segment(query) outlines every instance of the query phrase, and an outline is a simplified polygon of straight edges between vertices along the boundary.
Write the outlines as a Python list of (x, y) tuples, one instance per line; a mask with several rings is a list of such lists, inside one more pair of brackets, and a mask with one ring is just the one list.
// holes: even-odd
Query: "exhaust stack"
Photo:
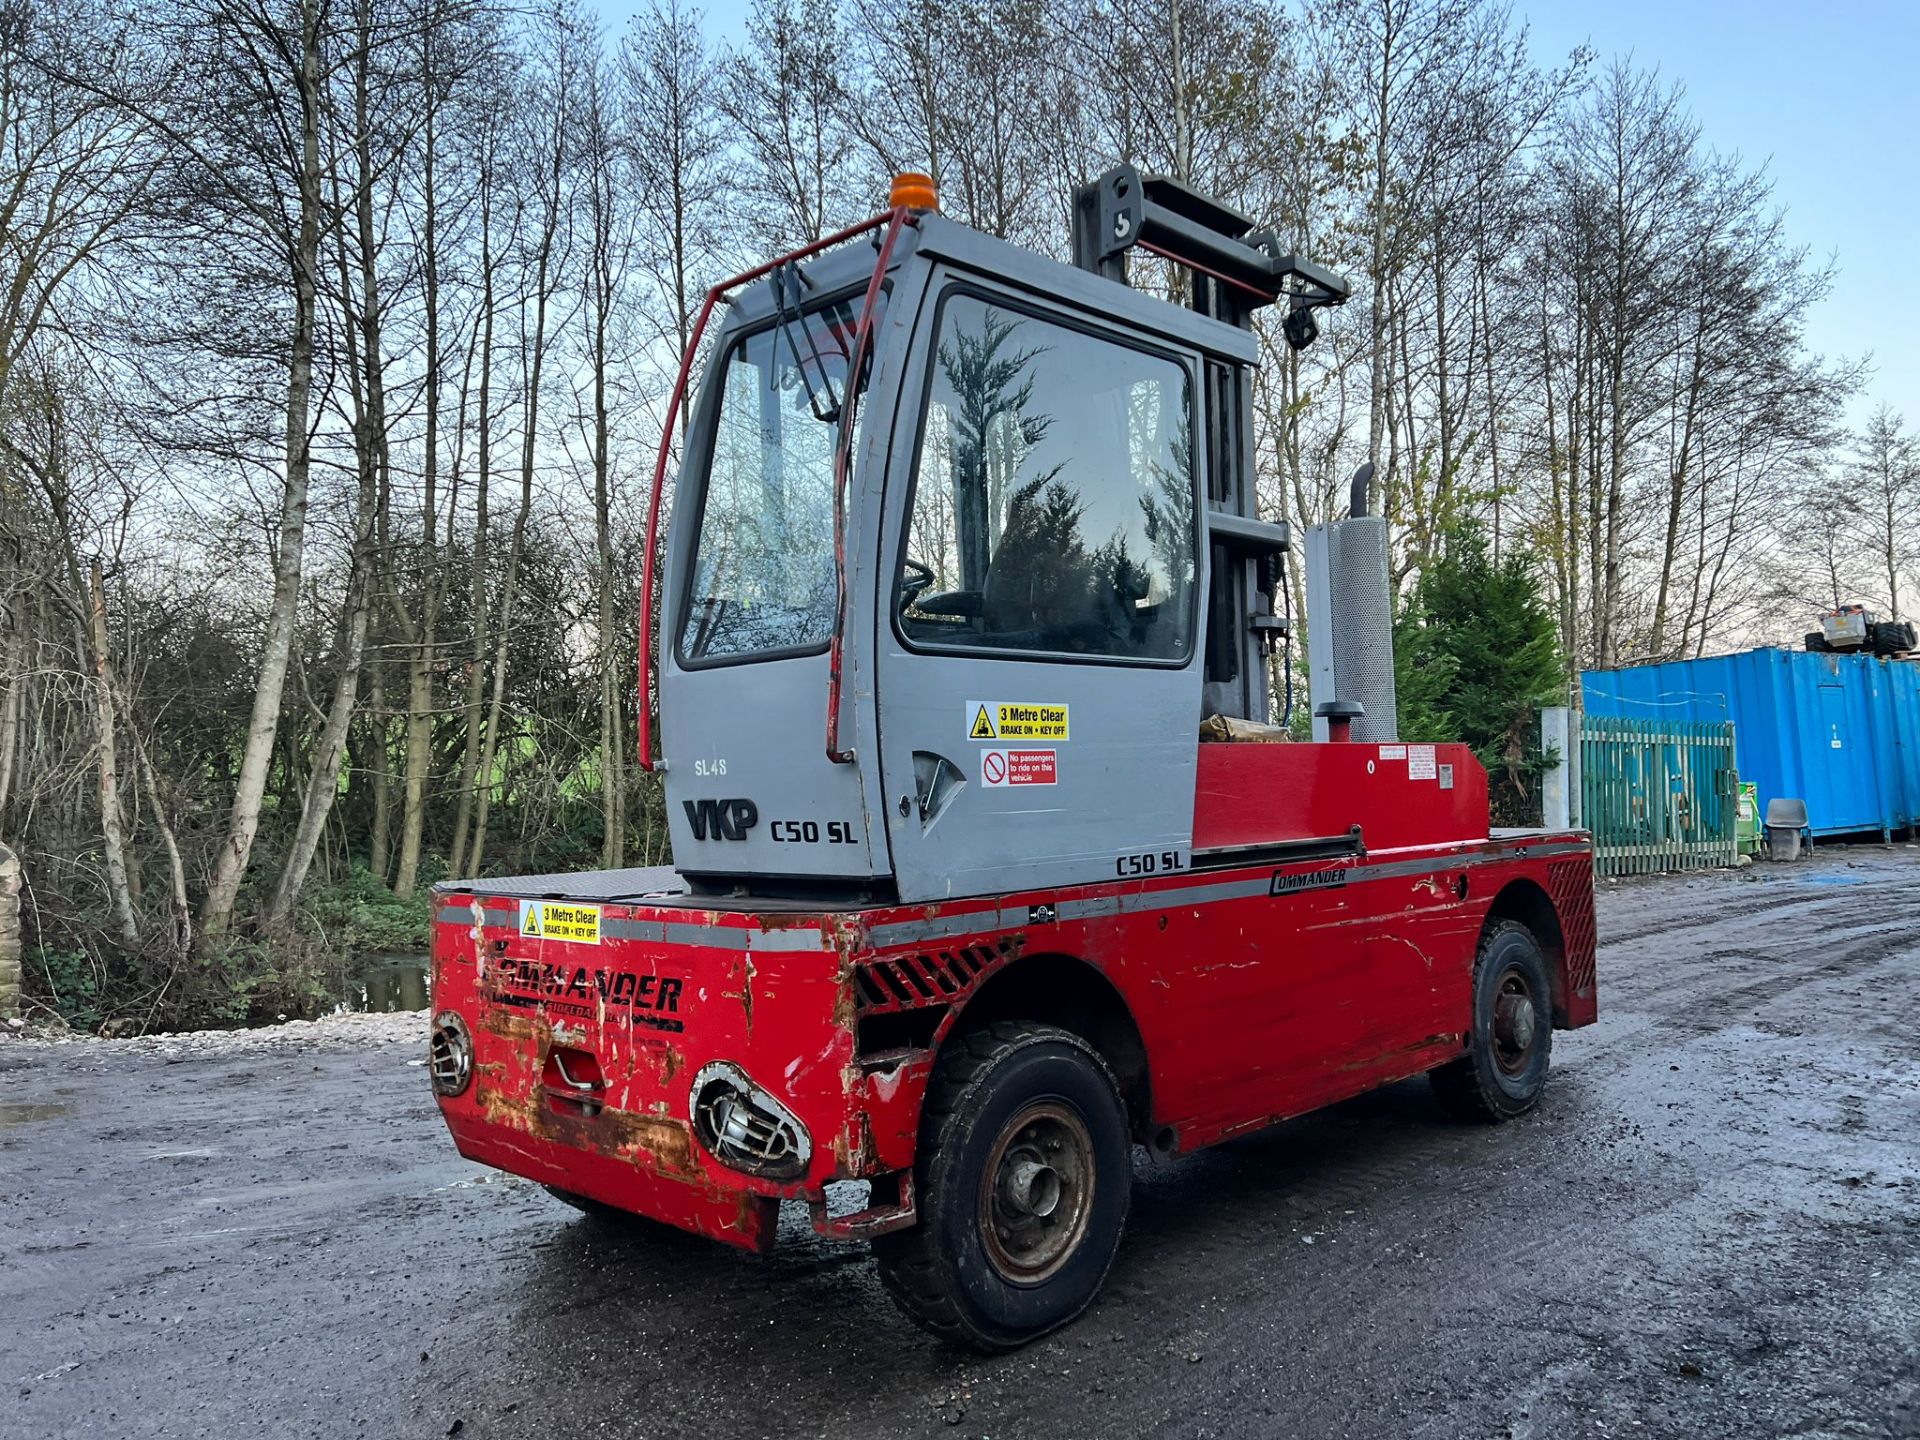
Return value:
[(1306, 529), (1307, 625), (1314, 740), (1330, 739), (1329, 722), (1319, 713), (1324, 705), (1337, 701), (1358, 701), (1365, 712), (1351, 723), (1351, 739), (1357, 742), (1388, 742), (1398, 738), (1392, 635), (1393, 617), (1387, 524), (1384, 517), (1368, 514), (1373, 464), (1360, 466), (1352, 481), (1350, 518)]

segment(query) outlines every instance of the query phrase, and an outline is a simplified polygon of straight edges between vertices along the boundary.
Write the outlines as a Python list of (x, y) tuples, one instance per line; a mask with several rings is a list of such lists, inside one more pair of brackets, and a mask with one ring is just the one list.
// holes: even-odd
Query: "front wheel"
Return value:
[(1459, 1118), (1497, 1122), (1516, 1117), (1534, 1108), (1544, 1087), (1550, 1062), (1552, 1018), (1550, 981), (1544, 957), (1532, 932), (1516, 922), (1504, 921), (1491, 926), (1484, 935), (1475, 960), (1472, 996), (1472, 1025), (1466, 1054), (1429, 1073), (1432, 1087), (1443, 1108)]
[(916, 1176), (919, 1201), (918, 1225), (874, 1241), (883, 1286), (911, 1319), (941, 1337), (985, 1351), (1010, 1350), (1080, 1315), (1098, 1291), (1119, 1244), (1130, 1202), (1131, 1148), (1127, 1113), (1111, 1071), (1092, 1046), (1068, 1031), (1037, 1025), (998, 1022), (953, 1038), (940, 1056), (923, 1111)]

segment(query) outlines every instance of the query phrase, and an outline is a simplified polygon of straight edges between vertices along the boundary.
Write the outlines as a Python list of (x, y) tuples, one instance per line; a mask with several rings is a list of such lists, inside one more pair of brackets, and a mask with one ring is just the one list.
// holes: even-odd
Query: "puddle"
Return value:
[(11, 1126), (60, 1118), (72, 1113), (74, 1107), (67, 1103), (9, 1103), (0, 1105), (0, 1127)]
[(373, 954), (360, 957), (356, 971), (348, 980), (339, 1007), (341, 1011), (364, 1012), (420, 1011), (428, 1006), (428, 958), (423, 954)]

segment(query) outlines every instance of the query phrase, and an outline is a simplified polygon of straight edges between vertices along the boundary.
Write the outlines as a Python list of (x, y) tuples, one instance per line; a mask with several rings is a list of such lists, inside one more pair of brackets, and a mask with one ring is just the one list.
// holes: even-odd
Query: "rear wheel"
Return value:
[(1459, 1118), (1498, 1122), (1518, 1116), (1535, 1107), (1549, 1070), (1552, 1031), (1551, 988), (1545, 960), (1533, 934), (1518, 922), (1504, 921), (1492, 925), (1483, 937), (1474, 965), (1472, 1027), (1466, 1054), (1429, 1074), (1433, 1089), (1443, 1107)]
[(923, 1112), (916, 1178), (919, 1218), (915, 1227), (874, 1241), (880, 1276), (890, 1295), (915, 1322), (946, 1339), (987, 1351), (1011, 1349), (1080, 1315), (1097, 1292), (1118, 1247), (1130, 1202), (1131, 1144), (1126, 1110), (1110, 1068), (1086, 1042), (1063, 1029), (999, 1022), (951, 1039), (936, 1066)]

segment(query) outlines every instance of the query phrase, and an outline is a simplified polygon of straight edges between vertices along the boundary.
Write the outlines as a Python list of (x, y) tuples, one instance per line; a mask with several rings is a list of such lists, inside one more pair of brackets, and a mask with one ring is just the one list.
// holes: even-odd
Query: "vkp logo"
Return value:
[(747, 832), (757, 824), (759, 817), (757, 807), (749, 798), (690, 800), (682, 801), (695, 839), (704, 841), (710, 837), (716, 840), (745, 841)]

